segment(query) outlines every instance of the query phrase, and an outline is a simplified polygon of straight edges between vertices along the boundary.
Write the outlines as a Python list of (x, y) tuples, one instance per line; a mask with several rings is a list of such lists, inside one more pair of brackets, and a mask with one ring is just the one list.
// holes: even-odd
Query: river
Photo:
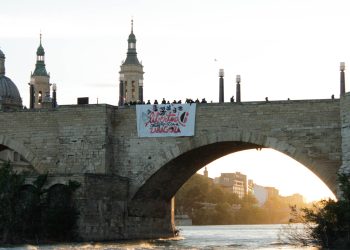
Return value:
[(195, 250), (197, 249), (212, 250), (251, 249), (270, 250), (274, 249), (293, 250), (299, 249), (308, 250), (314, 250), (318, 248), (294, 246), (289, 244), (281, 243), (279, 236), (281, 229), (281, 225), (225, 225), (223, 226), (185, 226), (179, 227), (180, 231), (180, 236), (173, 239), (162, 239), (147, 241), (130, 241), (107, 243), (79, 243), (69, 244), (41, 245), (37, 246), (33, 245), (29, 245), (11, 248), (11, 249), (46, 250), (51, 250), (55, 249), (64, 250), (68, 249), (73, 250), (82, 249), (87, 250), (91, 249), (102, 250), (118, 249), (123, 250), (133, 250), (150, 249), (161, 250), (166, 249), (175, 250), (180, 249)]

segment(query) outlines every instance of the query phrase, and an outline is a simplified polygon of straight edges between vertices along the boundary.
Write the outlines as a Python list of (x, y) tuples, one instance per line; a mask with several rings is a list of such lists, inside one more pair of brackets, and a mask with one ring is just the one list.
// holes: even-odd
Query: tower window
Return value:
[(43, 92), (39, 91), (38, 98), (38, 103), (41, 104), (42, 102), (42, 93)]
[(134, 100), (135, 96), (135, 81), (132, 81), (132, 97)]
[(127, 81), (124, 82), (125, 86), (124, 84), (125, 92), (125, 98), (127, 99), (128, 90), (126, 89), (128, 89), (127, 86), (128, 86)]

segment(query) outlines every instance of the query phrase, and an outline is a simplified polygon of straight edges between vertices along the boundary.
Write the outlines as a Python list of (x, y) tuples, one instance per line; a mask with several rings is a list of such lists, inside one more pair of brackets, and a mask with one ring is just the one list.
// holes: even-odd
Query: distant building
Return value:
[(234, 173), (221, 173), (220, 177), (215, 178), (214, 182), (220, 185), (225, 189), (229, 191), (237, 194), (239, 198), (242, 198), (246, 195), (248, 191), (247, 182), (247, 176), (238, 172)]
[(253, 191), (254, 195), (258, 201), (258, 205), (261, 206), (263, 206), (267, 200), (279, 196), (279, 190), (273, 187), (266, 187), (255, 184), (254, 185)]
[(253, 180), (249, 179), (248, 182), (248, 193), (250, 194), (254, 194), (254, 184)]
[(284, 202), (290, 205), (300, 205), (304, 204), (304, 197), (302, 195), (295, 193), (297, 194), (295, 194), (288, 196), (283, 197), (281, 198), (285, 201)]
[(254, 196), (255, 196), (258, 202), (258, 204), (260, 207), (264, 205), (268, 198), (268, 192), (265, 187), (260, 185), (254, 184), (253, 189)]
[(274, 187), (265, 187), (265, 188), (267, 191), (268, 195), (268, 199), (273, 198), (279, 196), (279, 190)]

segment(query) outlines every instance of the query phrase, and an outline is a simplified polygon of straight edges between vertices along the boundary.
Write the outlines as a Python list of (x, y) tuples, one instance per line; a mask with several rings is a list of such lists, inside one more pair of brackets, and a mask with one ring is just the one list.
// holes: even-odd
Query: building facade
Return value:
[(219, 184), (220, 185), (225, 189), (238, 195), (239, 198), (243, 198), (247, 193), (248, 192), (247, 181), (247, 176), (238, 172), (234, 173), (221, 173), (220, 177), (215, 178), (215, 183)]
[(125, 60), (120, 67), (121, 68), (119, 74), (120, 74), (119, 91), (119, 107), (126, 103), (130, 103), (143, 102), (143, 76), (144, 72), (142, 63), (140, 63), (137, 57), (136, 46), (136, 37), (133, 32), (133, 21), (132, 19), (131, 28), (131, 32), (128, 39), (128, 47), (127, 56)]
[(254, 184), (253, 189), (253, 193), (258, 202), (259, 207), (263, 206), (267, 200), (268, 198), (268, 193), (265, 187), (260, 185)]

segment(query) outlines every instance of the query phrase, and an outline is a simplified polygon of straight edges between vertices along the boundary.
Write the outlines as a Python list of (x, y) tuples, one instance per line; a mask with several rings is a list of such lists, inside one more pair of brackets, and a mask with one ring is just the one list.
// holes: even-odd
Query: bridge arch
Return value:
[(33, 167), (35, 171), (39, 172), (37, 173), (42, 173), (42, 172), (39, 159), (35, 156), (35, 154), (21, 143), (9, 137), (4, 135), (0, 135), (0, 151), (4, 149), (10, 149), (15, 151), (25, 158)]
[(213, 161), (226, 155), (244, 150), (259, 148), (272, 148), (296, 160), (309, 169), (314, 173), (330, 188), (333, 193), (336, 193), (337, 187), (337, 183), (336, 178), (339, 167), (333, 169), (330, 175), (326, 159), (315, 160), (308, 156), (307, 150), (302, 147), (294, 145), (291, 143), (277, 138), (248, 131), (241, 130), (233, 133), (200, 134), (194, 137), (189, 140), (185, 140), (174, 147), (165, 148), (160, 154), (167, 156), (162, 166), (154, 171), (146, 174), (144, 179), (135, 186), (139, 187), (133, 195), (132, 201), (163, 200), (168, 201), (172, 198), (180, 187), (195, 173), (201, 168)]

